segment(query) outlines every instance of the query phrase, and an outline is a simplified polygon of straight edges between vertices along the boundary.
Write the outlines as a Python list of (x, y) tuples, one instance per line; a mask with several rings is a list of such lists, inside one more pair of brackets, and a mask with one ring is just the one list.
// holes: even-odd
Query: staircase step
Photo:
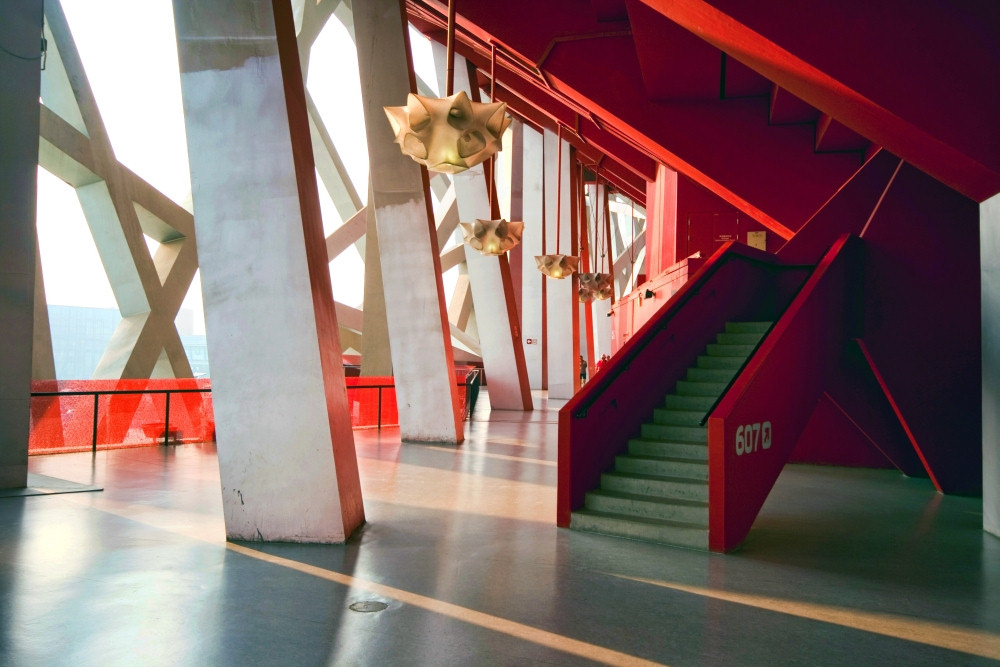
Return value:
[(643, 423), (640, 428), (640, 435), (645, 438), (663, 441), (682, 442), (707, 443), (707, 428), (699, 426), (681, 426), (650, 423)]
[(746, 359), (738, 357), (712, 356), (703, 355), (698, 357), (696, 367), (700, 369), (730, 369), (734, 371), (740, 368)]
[(716, 338), (716, 343), (727, 345), (756, 345), (762, 338), (764, 334), (758, 333), (719, 333)]
[(584, 509), (572, 513), (571, 524), (573, 529), (663, 544), (704, 550), (708, 549), (708, 531), (705, 527), (681, 522), (646, 519), (638, 520), (624, 515), (596, 512)]
[(629, 440), (628, 447), (628, 454), (636, 456), (647, 456), (675, 458), (704, 461), (708, 461), (708, 452), (707, 443), (697, 443), (675, 442), (644, 438), (634, 438)]
[(614, 470), (601, 474), (600, 487), (586, 494), (584, 508), (572, 513), (571, 528), (644, 541), (708, 550), (708, 461), (707, 428), (698, 424), (728, 385), (771, 326), (772, 322), (728, 322), (725, 329), (697, 360), (696, 366), (688, 370), (684, 380), (678, 381), (674, 393), (665, 396), (663, 407), (654, 409), (651, 422), (641, 424), (641, 437), (628, 440), (627, 453), (616, 456)]
[(676, 410), (691, 410), (704, 412), (711, 408), (717, 397), (707, 396), (684, 396), (673, 394), (665, 396), (665, 405), (667, 409)]
[(755, 345), (738, 345), (720, 344), (716, 343), (707, 345), (707, 354), (710, 356), (737, 357), (746, 358), (753, 352)]
[(615, 472), (621, 472), (647, 475), (708, 481), (708, 468), (707, 461), (694, 461), (686, 459), (621, 455), (615, 457)]
[(760, 322), (727, 322), (725, 326), (725, 333), (766, 333), (773, 323), (769, 321), (762, 321)]
[(653, 476), (622, 472), (608, 472), (602, 474), (600, 487), (602, 490), (673, 499), (690, 500), (708, 502), (708, 484), (703, 481), (679, 478)]
[(693, 382), (681, 380), (677, 382), (675, 393), (680, 395), (695, 396), (705, 396), (718, 397), (726, 387), (728, 383), (724, 382)]
[(725, 368), (721, 369), (709, 368), (698, 368), (697, 367), (687, 369), (686, 381), (701, 382), (721, 382), (728, 383), (733, 377), (737, 369), (733, 369)]
[(597, 512), (622, 515), (636, 518), (686, 522), (707, 528), (708, 520), (708, 503), (699, 501), (684, 501), (680, 500), (666, 501), (660, 498), (599, 490), (586, 493), (585, 508)]
[(653, 422), (657, 424), (687, 426), (696, 427), (700, 426), (700, 421), (704, 415), (704, 410), (693, 410), (693, 411), (662, 408), (655, 408), (653, 415)]

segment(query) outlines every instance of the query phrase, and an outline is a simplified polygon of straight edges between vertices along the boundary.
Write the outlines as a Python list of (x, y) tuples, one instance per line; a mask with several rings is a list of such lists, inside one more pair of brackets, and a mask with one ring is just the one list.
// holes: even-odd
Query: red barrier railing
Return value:
[[(353, 429), (372, 428), (380, 429), (384, 426), (398, 426), (398, 416), (394, 380), (393, 376), (349, 376), (344, 378), (347, 388), (348, 403), (352, 418)], [(455, 409), (462, 421), (469, 418), (477, 396), (481, 379), (479, 370), (475, 368), (458, 368), (456, 372), (458, 391), (458, 404)]]
[(164, 442), (196, 442), (213, 440), (215, 427), (209, 379), (115, 380), (36, 381), (32, 383), (31, 415), (28, 454), (56, 453), (127, 447), (147, 446)]
[[(30, 410), (29, 454), (62, 453), (114, 448), (150, 446), (160, 444), (214, 441), (215, 428), (210, 379), (197, 379), (36, 381), (32, 383)], [(345, 377), (346, 390), (353, 428), (359, 429), (398, 425), (394, 377)], [(455, 407), (463, 419), (469, 417), (479, 389), (480, 378), (479, 369), (457, 368), (459, 405)]]
[(714, 551), (729, 551), (743, 541), (808, 421), (823, 391), (828, 375), (834, 370), (842, 352), (856, 325), (849, 313), (849, 303), (857, 302), (860, 286), (862, 241), (858, 238), (845, 236), (838, 240), (825, 256), (708, 418), (709, 464), (709, 548)]
[(783, 265), (775, 256), (731, 241), (722, 246), (669, 301), (624, 344), (607, 365), (588, 382), (559, 412), (559, 432), (557, 522), (559, 526), (569, 526), (572, 510), (582, 507), (586, 492), (598, 486), (601, 473), (608, 469), (631, 437), (637, 434), (641, 423), (683, 376), (727, 321), (775, 319), (802, 284), (808, 270), (804, 267)]

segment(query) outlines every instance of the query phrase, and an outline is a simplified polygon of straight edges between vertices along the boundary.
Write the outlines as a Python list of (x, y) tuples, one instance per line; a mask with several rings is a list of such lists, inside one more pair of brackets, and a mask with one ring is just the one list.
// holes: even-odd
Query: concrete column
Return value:
[(605, 354), (611, 355), (611, 325), (612, 319), (610, 316), (612, 303), (610, 299), (605, 300), (594, 300), (592, 312), (594, 331), (595, 359), (598, 359)]
[(543, 389), (543, 292), (545, 276), (537, 269), (534, 257), (543, 254), (542, 243), (544, 218), (543, 167), (543, 135), (526, 126), (523, 133), (523, 207), (522, 212), (525, 225), (521, 243), (522, 253), (522, 338), (530, 389)]
[(18, 56), (0, 53), (0, 175), (0, 320), (4, 342), (0, 346), (0, 488), (21, 488), (27, 484), (28, 439), (30, 426), (29, 407), (31, 386), (36, 258), (35, 218), (38, 152), (40, 73), (40, 39), (43, 9), (42, 0), (12, 0), (5, 4), (0, 30), (0, 41), (7, 51)]
[[(579, 322), (576, 287), (577, 279), (575, 274), (569, 278), (559, 280), (546, 278), (546, 349), (548, 392), (548, 398), (567, 399), (574, 395), (579, 379)], [(544, 137), (544, 147), (546, 226), (546, 253), (574, 254), (572, 228), (572, 201), (570, 144), (564, 140), (561, 153), (562, 161), (558, 162), (558, 140), (556, 134), (546, 131)], [(557, 204), (559, 211), (559, 240), (557, 245)], [(557, 203), (557, 185), (561, 185), (561, 194)], [(557, 169), (562, 171), (561, 182), (558, 176)]]
[[(588, 187), (597, 211), (590, 213), (594, 223), (591, 229), (590, 243), (596, 248), (593, 252), (597, 259), (597, 264), (591, 270), (596, 272), (609, 273), (613, 272), (613, 241), (607, 237), (610, 227), (607, 212), (604, 206), (605, 185), (600, 184)], [(591, 309), (593, 340), (592, 360), (599, 360), (603, 354), (611, 354), (611, 320), (609, 316), (612, 303), (611, 298), (604, 300), (593, 300)], [(603, 250), (605, 257), (600, 257)]]
[[(514, 118), (504, 138), (503, 149), (496, 159), (498, 201), (502, 217), (514, 221), (523, 221), (523, 137), (524, 125)], [(522, 299), (522, 267), (525, 256), (523, 252), (523, 244), (520, 244), (507, 253), (509, 262), (517, 312), (517, 323), (521, 323)]]
[(36, 247), (35, 256), (36, 270), (34, 292), (33, 340), (32, 355), (32, 380), (55, 380), (56, 376), (52, 343), (50, 322), (47, 310), (47, 304), (39, 249), (36, 236)]
[(677, 172), (658, 164), (656, 181), (647, 183), (647, 224), (647, 247), (646, 256), (647, 280), (652, 278), (677, 262)]
[(984, 530), (1000, 537), (1000, 194), (980, 204), (981, 299), (982, 363), (982, 436), (983, 458), (983, 512)]
[(449, 324), (440, 271), (440, 259), (433, 214), (428, 197), (429, 185), (426, 171), (399, 150), (382, 107), (405, 105), (407, 94), (416, 88), (410, 61), (406, 23), (400, 0), (372, 0), (353, 4), (353, 16), (368, 141), (373, 203), (378, 235), (401, 435), (402, 440), (457, 443), (465, 439), (462, 418), (456, 411), (457, 391)]
[[(498, 257), (485, 256), (466, 246), (466, 260), (478, 327), (481, 351), (488, 386), (490, 408), (508, 410), (532, 410), (533, 406), (528, 381), (523, 350), (521, 346), (509, 263), (506, 254)], [(483, 165), (479, 164), (453, 176), (459, 218), (463, 222), (492, 219), (487, 185)], [(456, 92), (463, 90), (476, 100), (469, 84), (468, 69), (464, 58), (456, 57), (454, 83)], [(445, 69), (446, 62), (442, 48), (434, 48), (440, 69)]]
[(209, 352), (211, 359), (219, 460), (227, 536), (232, 539), (305, 542), (342, 542), (365, 520), (345, 387), (303, 90), (290, 3), (248, 0), (236, 11), (228, 0), (175, 0), (174, 6)]
[[(393, 376), (393, 370), (386, 313), (386, 303), (382, 275), (378, 237), (375, 216), (367, 216), (367, 230), (365, 236), (365, 244), (364, 305), (364, 323), (362, 335), (362, 343), (361, 376)], [(375, 211), (370, 180), (367, 211)]]

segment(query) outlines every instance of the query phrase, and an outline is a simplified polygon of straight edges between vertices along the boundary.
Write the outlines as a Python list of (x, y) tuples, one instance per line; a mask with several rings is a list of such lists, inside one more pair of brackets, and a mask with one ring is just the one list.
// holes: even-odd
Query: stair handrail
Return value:
[(756, 353), (765, 341), (777, 322), (777, 317), (763, 334), (726, 384), (724, 388), (715, 399), (699, 421), (699, 426), (705, 426), (712, 413), (730, 390)]
[[(667, 325), (672, 318), (684, 305), (698, 294), (702, 286), (712, 278), (714, 274), (730, 261), (739, 260), (765, 265), (785, 267), (776, 256), (755, 249), (735, 241), (728, 241), (717, 250), (699, 270), (636, 332), (602, 368), (602, 372), (598, 374), (581, 388), (560, 412), (571, 407), (575, 417), (583, 417), (605, 388), (620, 376), (651, 341), (654, 334)], [(812, 268), (812, 266), (792, 266), (787, 268)]]
[[(778, 318), (775, 318), (747, 356), (743, 361), (727, 383), (724, 388), (698, 422), (700, 426), (705, 426), (712, 413), (737, 381), (739, 377), (750, 362), (759, 349), (765, 342), (777, 323)], [(788, 264), (787, 268), (796, 268), (814, 271), (818, 265), (792, 264)], [(804, 280), (792, 297), (794, 299), (805, 285)]]

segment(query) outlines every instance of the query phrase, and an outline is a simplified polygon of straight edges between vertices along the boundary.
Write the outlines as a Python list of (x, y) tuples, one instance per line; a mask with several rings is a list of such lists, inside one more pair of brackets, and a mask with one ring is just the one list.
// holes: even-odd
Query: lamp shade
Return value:
[(520, 242), (524, 226), (524, 222), (509, 222), (505, 220), (477, 220), (473, 223), (460, 223), (463, 233), (465, 243), (482, 254), (495, 256), (503, 254), (514, 247)]
[(502, 135), (512, 120), (506, 114), (506, 104), (502, 102), (490, 103), (473, 103), (463, 90), (449, 97), (433, 98), (409, 93), (406, 106), (384, 108), (395, 135), (395, 142), (399, 144), (402, 152), (433, 171), (452, 174), (461, 172), (484, 161), (500, 149)]
[(551, 278), (562, 279), (573, 274), (577, 270), (580, 258), (576, 256), (569, 256), (561, 254), (549, 254), (547, 255), (535, 256), (537, 267), (542, 273)]
[(579, 276), (579, 296), (581, 301), (601, 300), (605, 300), (611, 297), (612, 291), (612, 278), (611, 274), (595, 272), (596, 273), (581, 273)]

